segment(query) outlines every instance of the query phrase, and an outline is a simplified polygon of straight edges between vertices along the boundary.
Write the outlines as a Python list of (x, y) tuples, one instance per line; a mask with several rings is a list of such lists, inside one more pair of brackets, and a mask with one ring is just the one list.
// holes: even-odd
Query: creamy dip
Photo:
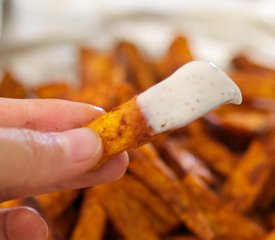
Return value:
[(221, 70), (211, 63), (202, 61), (194, 61), (183, 66), (168, 78), (144, 92), (137, 97), (137, 101), (149, 125), (157, 133), (165, 132), (164, 131), (181, 127), (200, 117), (211, 110), (225, 103), (229, 103), (240, 104), (242, 100), (241, 92), (236, 84)]

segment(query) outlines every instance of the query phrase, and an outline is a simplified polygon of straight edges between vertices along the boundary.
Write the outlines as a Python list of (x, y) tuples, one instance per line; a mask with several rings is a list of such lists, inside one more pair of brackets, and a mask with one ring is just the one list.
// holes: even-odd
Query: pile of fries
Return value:
[[(275, 71), (256, 64), (244, 56), (239, 56), (232, 60), (232, 68), (228, 73), (241, 89), (245, 101), (241, 106), (227, 105), (220, 108), (182, 129), (159, 136), (152, 142), (136, 149), (129, 149), (130, 165), (125, 176), (116, 182), (82, 190), (71, 190), (46, 194), (27, 199), (18, 200), (2, 203), (1, 207), (24, 205), (35, 207), (47, 221), (50, 227), (50, 239), (93, 240), (116, 239), (139, 240), (270, 240), (275, 239), (275, 180), (275, 129), (274, 125), (275, 107)], [(157, 61), (145, 57), (135, 45), (127, 42), (120, 42), (111, 52), (99, 52), (93, 49), (82, 48), (80, 52), (79, 75), (79, 88), (73, 88), (62, 82), (41, 86), (36, 89), (27, 89), (9, 73), (4, 74), (0, 87), (0, 97), (25, 98), (32, 95), (41, 98), (58, 98), (89, 103), (102, 107), (107, 111), (127, 100), (167, 77), (179, 67), (194, 59), (184, 36), (178, 36), (171, 44), (165, 56)]]

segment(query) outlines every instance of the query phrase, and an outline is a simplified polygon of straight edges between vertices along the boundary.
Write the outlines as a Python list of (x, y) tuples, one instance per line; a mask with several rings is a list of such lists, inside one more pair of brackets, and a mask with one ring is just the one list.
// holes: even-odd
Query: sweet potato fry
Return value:
[(40, 195), (34, 197), (35, 199), (43, 210), (48, 218), (52, 221), (62, 214), (72, 203), (76, 198), (77, 197), (79, 192), (76, 190), (66, 190), (68, 191), (58, 192), (54, 192), (46, 194)]
[(273, 231), (268, 234), (268, 235), (263, 238), (263, 240), (275, 240), (275, 230), (273, 230)]
[(0, 82), (0, 97), (13, 98), (24, 98), (28, 95), (27, 94), (25, 87), (17, 80), (13, 77), (11, 73), (7, 72), (5, 72)]
[(275, 97), (275, 70), (273, 74), (273, 72), (259, 71), (261, 72), (247, 71), (234, 71), (230, 73), (231, 77), (241, 89), (245, 101), (247, 101), (252, 99), (263, 98), (269, 98), (274, 99)]
[(265, 234), (265, 230), (260, 226), (254, 222), (246, 218), (236, 211), (231, 208), (226, 207), (218, 196), (213, 192), (197, 177), (193, 175), (187, 175), (183, 180), (183, 186), (186, 190), (190, 198), (199, 205), (207, 217), (209, 223), (216, 235), (216, 239), (227, 240), (240, 240), (261, 239)]
[(196, 122), (189, 125), (188, 128), (191, 132), (191, 134), (186, 141), (186, 147), (193, 153), (203, 160), (216, 172), (222, 176), (228, 176), (231, 172), (236, 164), (238, 159), (235, 154), (231, 151), (224, 145), (209, 135), (204, 131), (202, 126), (200, 122)]
[(200, 239), (194, 236), (184, 235), (177, 235), (173, 236), (169, 236), (164, 238), (164, 240), (200, 240)]
[(235, 207), (241, 211), (246, 212), (252, 210), (255, 206), (256, 202), (270, 180), (273, 180), (274, 160), (268, 154), (263, 144), (258, 140), (254, 140), (254, 141), (249, 148), (227, 180), (223, 188), (223, 192), (229, 202)]
[(136, 102), (136, 98), (134, 98), (129, 101), (121, 105), (117, 108), (92, 122), (86, 127), (88, 127), (96, 131), (100, 135), (103, 142), (104, 148), (103, 157), (94, 169), (96, 169), (105, 163), (110, 157), (123, 151), (131, 147), (137, 147), (147, 141), (152, 137), (153, 133), (151, 128), (147, 124), (142, 113), (140, 111), (138, 106)]
[(273, 70), (275, 73), (275, 70), (270, 69), (264, 66), (258, 64), (254, 62), (250, 59), (247, 57), (243, 55), (241, 55), (232, 59), (232, 61), (233, 67), (239, 70), (248, 71), (266, 71), (272, 72)]
[(129, 167), (129, 170), (162, 198), (164, 202), (169, 205), (176, 216), (192, 231), (197, 235), (203, 239), (213, 239), (214, 235), (204, 215), (198, 207), (197, 209), (197, 205), (189, 201), (184, 190), (181, 186), (175, 175), (160, 159), (158, 155), (150, 145), (144, 145), (144, 146), (136, 150), (131, 151), (132, 160)]
[(63, 95), (70, 90), (70, 86), (68, 84), (60, 82), (61, 83), (54, 83), (41, 86), (39, 86), (36, 90), (35, 88), (35, 93), (37, 97), (42, 98), (61, 98), (62, 96)]
[(116, 49), (116, 54), (119, 62), (121, 62), (125, 67), (125, 71), (128, 75), (127, 78), (139, 91), (143, 91), (150, 87), (156, 83), (156, 80), (152, 70), (149, 65), (144, 59), (139, 52), (135, 45), (132, 44), (127, 42), (123, 42), (119, 43)]
[(193, 57), (186, 38), (183, 36), (179, 36), (175, 38), (175, 39), (171, 44), (169, 48), (166, 56), (164, 56), (163, 60), (155, 64), (154, 67), (159, 80), (163, 80), (176, 70), (182, 65), (193, 60)]
[(12, 200), (8, 201), (0, 203), (0, 208), (11, 208), (15, 207), (20, 206), (24, 203), (23, 202), (22, 200)]
[(95, 193), (92, 188), (90, 188), (85, 191), (84, 199), (81, 207), (81, 211), (79, 217), (79, 218), (75, 227), (72, 234), (71, 240), (80, 240), (78, 239), (85, 240), (101, 240), (103, 239), (106, 226), (107, 218), (105, 210), (103, 208), (99, 202), (97, 198)]
[(63, 99), (80, 102), (89, 103), (103, 108), (108, 111), (113, 108), (125, 102), (134, 96), (134, 91), (131, 85), (127, 83), (110, 83), (106, 84), (106, 83), (99, 82), (99, 83), (92, 85), (94, 86), (89, 86), (85, 87), (79, 91), (75, 90), (68, 91), (61, 96)]
[(95, 188), (100, 200), (107, 212), (108, 216), (111, 218), (112, 222), (118, 231), (125, 239), (134, 240), (136, 239), (141, 240), (155, 240), (160, 239), (155, 231), (154, 232), (153, 226), (145, 212), (142, 206), (136, 199), (132, 198), (122, 189), (115, 184), (108, 184), (110, 185), (99, 186)]
[(195, 156), (189, 151), (185, 148), (185, 144), (183, 143), (182, 139), (168, 138), (160, 151), (164, 159), (167, 163), (177, 174), (180, 177), (187, 173), (191, 173), (195, 174), (209, 184), (212, 184), (217, 181), (216, 177), (213, 174), (202, 161)]
[(136, 199), (146, 207), (148, 213), (152, 213), (152, 223), (157, 232), (161, 234), (167, 233), (174, 229), (179, 225), (180, 221), (171, 210), (159, 197), (159, 196), (151, 191), (142, 183), (133, 177), (127, 174), (120, 180), (114, 183), (132, 197)]
[[(76, 222), (76, 218), (78, 210), (76, 207), (72, 206), (68, 208), (60, 215), (60, 216), (53, 221), (52, 226), (54, 232), (57, 237), (57, 239), (65, 239), (63, 240), (69, 239)], [(83, 238), (78, 238), (81, 239), (85, 239)]]
[(104, 82), (105, 84), (126, 82), (126, 75), (124, 71), (122, 66), (117, 63), (115, 58), (112, 54), (108, 53), (101, 53), (91, 49), (83, 48), (80, 53), (80, 70), (82, 86), (84, 87), (90, 85), (96, 84), (100, 82)]
[(274, 114), (272, 111), (256, 109), (250, 106), (244, 105), (236, 107), (232, 105), (225, 105), (214, 111), (208, 114), (205, 118), (207, 121), (216, 126), (225, 130), (231, 134), (233, 134), (237, 137), (245, 137), (243, 136), (252, 137), (258, 135), (260, 135), (274, 127)]

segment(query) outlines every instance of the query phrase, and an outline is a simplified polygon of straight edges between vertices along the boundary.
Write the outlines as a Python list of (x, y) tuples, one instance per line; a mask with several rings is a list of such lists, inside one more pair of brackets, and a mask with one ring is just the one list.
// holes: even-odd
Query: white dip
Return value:
[(236, 84), (221, 70), (211, 63), (202, 61), (194, 61), (185, 65), (179, 69), (167, 79), (152, 87), (137, 97), (137, 101), (149, 125), (156, 133), (160, 133), (170, 129), (178, 128), (183, 126), (200, 117), (211, 110), (225, 103), (229, 103), (240, 104), (242, 100), (241, 92)]

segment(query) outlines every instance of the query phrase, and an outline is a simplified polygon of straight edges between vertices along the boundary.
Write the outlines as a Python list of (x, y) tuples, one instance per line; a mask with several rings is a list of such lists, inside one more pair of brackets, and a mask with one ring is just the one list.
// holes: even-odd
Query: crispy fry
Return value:
[(181, 177), (185, 174), (187, 173), (191, 173), (195, 174), (201, 178), (206, 182), (209, 184), (212, 184), (217, 181), (216, 177), (212, 174), (210, 170), (206, 167), (204, 163), (185, 148), (185, 144), (183, 143), (181, 139), (176, 139), (168, 138), (163, 145), (162, 149), (159, 151), (162, 152), (163, 157), (171, 168), (177, 173), (179, 177)]
[(275, 97), (275, 72), (265, 71), (256, 72), (252, 71), (234, 71), (230, 73), (230, 76), (236, 83), (240, 88), (243, 95), (244, 100), (247, 101), (252, 99), (263, 98), (269, 98), (274, 99)]
[(193, 175), (187, 175), (183, 180), (183, 186), (187, 191), (189, 197), (192, 201), (197, 203), (201, 208), (207, 217), (208, 221), (216, 235), (216, 239), (227, 240), (244, 240), (259, 239), (265, 235), (265, 230), (254, 222), (246, 218), (231, 208), (224, 206), (219, 197), (206, 186), (200, 179)]
[(182, 235), (178, 235), (174, 236), (169, 236), (163, 239), (166, 240), (200, 240), (200, 239), (194, 236)]
[(126, 75), (124, 71), (122, 66), (117, 63), (115, 58), (112, 54), (106, 53), (100, 53), (94, 50), (83, 48), (80, 53), (80, 70), (82, 86), (92, 85), (100, 82), (104, 82), (105, 84), (116, 83), (121, 83), (126, 82)]
[(0, 203), (0, 208), (11, 208), (19, 206), (21, 206), (23, 202), (21, 201), (23, 200), (12, 200), (8, 201)]
[(224, 145), (209, 135), (204, 131), (202, 126), (200, 122), (196, 122), (187, 126), (191, 131), (191, 135), (186, 141), (186, 147), (192, 152), (207, 163), (212, 169), (218, 173), (223, 176), (228, 176), (231, 172), (237, 162), (237, 158), (234, 153), (233, 153)]
[(80, 215), (72, 235), (71, 240), (102, 240), (104, 235), (107, 219), (107, 217), (105, 211), (99, 202), (93, 189), (92, 188), (85, 190), (85, 194), (81, 209)]
[(147, 186), (157, 193), (162, 198), (164, 202), (170, 206), (172, 210), (181, 221), (192, 231), (203, 239), (213, 239), (214, 235), (211, 228), (208, 224), (204, 215), (197, 206), (189, 201), (184, 190), (181, 186), (179, 182), (174, 174), (160, 159), (158, 155), (150, 145), (145, 145), (137, 150), (133, 150), (131, 153), (132, 160), (129, 168), (132, 173), (140, 179), (145, 182)]
[(268, 68), (260, 65), (254, 62), (250, 59), (245, 56), (241, 55), (232, 59), (233, 66), (237, 69), (239, 70), (248, 71), (257, 71), (255, 72), (264, 71), (269, 71), (271, 72), (275, 70), (273, 70)]
[(122, 189), (115, 184), (109, 185), (99, 186), (95, 188), (96, 192), (97, 192), (100, 199), (100, 203), (102, 203), (117, 230), (122, 234), (125, 239), (130, 240), (155, 240), (160, 239), (155, 231), (154, 232), (153, 226), (145, 212), (142, 206), (136, 199), (132, 198)]
[(0, 82), (0, 97), (13, 98), (24, 98), (28, 95), (27, 94), (25, 87), (9, 73), (7, 72), (5, 72)]
[(136, 98), (134, 98), (129, 101), (115, 109), (107, 114), (103, 115), (91, 123), (87, 126), (97, 132), (101, 137), (103, 144), (104, 148), (103, 157), (94, 169), (96, 169), (105, 163), (110, 157), (123, 151), (131, 147), (137, 147), (147, 141), (149, 141), (153, 134), (152, 130), (147, 124), (142, 113), (140, 111), (138, 106), (136, 102)]
[(154, 65), (155, 70), (159, 80), (163, 80), (176, 70), (181, 66), (184, 64), (193, 60), (193, 57), (188, 44), (187, 39), (183, 36), (179, 36), (175, 38), (175, 39), (171, 44), (168, 50), (168, 52), (166, 56), (159, 62), (155, 64)]
[(268, 235), (263, 238), (263, 240), (275, 240), (275, 230), (273, 230), (273, 231), (268, 234)]
[(225, 105), (214, 111), (210, 113), (206, 116), (206, 120), (212, 124), (221, 128), (225, 130), (231, 134), (233, 134), (238, 137), (244, 136), (255, 137), (255, 135), (260, 135), (274, 127), (274, 113), (270, 111), (266, 110), (262, 110), (256, 109), (246, 105), (236, 107), (232, 105)]
[(128, 79), (139, 91), (143, 91), (150, 87), (156, 83), (156, 80), (152, 70), (149, 65), (144, 59), (139, 52), (135, 45), (132, 44), (127, 42), (122, 42), (117, 46), (116, 51), (117, 57), (120, 62), (126, 67), (125, 71), (128, 75)]
[(161, 234), (167, 233), (176, 228), (180, 224), (179, 220), (167, 205), (155, 194), (143, 184), (141, 182), (129, 175), (125, 175), (123, 178), (115, 183), (119, 187), (126, 191), (130, 196), (136, 199), (146, 207), (148, 212), (146, 213), (152, 213), (153, 218), (152, 219), (152, 223), (157, 232)]
[(47, 217), (52, 221), (62, 214), (72, 203), (76, 198), (77, 197), (79, 192), (76, 190), (66, 190), (68, 191), (58, 192), (54, 192), (46, 194), (40, 195), (34, 197), (35, 199), (43, 209)]
[[(69, 239), (70, 236), (72, 232), (73, 227), (74, 227), (77, 214), (77, 210), (74, 206), (70, 206), (72, 207), (66, 209), (58, 218), (56, 218), (52, 224), (55, 235), (59, 237), (56, 239)], [(81, 239), (83, 238), (78, 238)]]
[(62, 96), (63, 95), (70, 90), (70, 86), (64, 83), (60, 82), (61, 83), (54, 83), (41, 86), (39, 86), (36, 90), (35, 88), (35, 93), (37, 97), (42, 98), (61, 98)]
[(256, 202), (270, 180), (273, 180), (274, 161), (268, 154), (263, 144), (259, 140), (255, 140), (251, 145), (230, 176), (227, 180), (223, 188), (224, 194), (229, 202), (235, 206), (239, 210), (244, 212), (252, 210), (255, 206)]
[(125, 102), (134, 96), (134, 91), (131, 85), (127, 83), (110, 83), (108, 84), (100, 82), (92, 86), (88, 86), (78, 91), (74, 90), (69, 91), (63, 94), (62, 97), (64, 99), (74, 101), (88, 103), (101, 107), (108, 111), (117, 106)]

